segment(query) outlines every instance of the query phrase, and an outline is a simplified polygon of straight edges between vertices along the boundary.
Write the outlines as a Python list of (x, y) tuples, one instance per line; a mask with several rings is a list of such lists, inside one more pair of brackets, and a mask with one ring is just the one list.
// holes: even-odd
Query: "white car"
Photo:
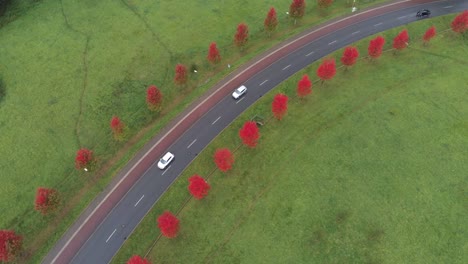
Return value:
[(172, 152), (167, 152), (159, 161), (157, 165), (159, 169), (163, 170), (172, 162), (174, 158), (174, 154), (170, 153)]
[(237, 100), (239, 98), (247, 92), (247, 88), (243, 85), (241, 86), (235, 90), (234, 91), (232, 94), (232, 97)]

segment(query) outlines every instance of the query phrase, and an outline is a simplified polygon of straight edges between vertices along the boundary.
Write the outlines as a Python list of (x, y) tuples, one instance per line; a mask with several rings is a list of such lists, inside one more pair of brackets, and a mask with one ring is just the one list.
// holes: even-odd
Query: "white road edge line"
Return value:
[[(219, 91), (223, 89), (230, 82), (226, 82), (225, 84), (220, 87), (206, 98), (198, 105), (177, 122), (172, 128), (168, 131), (140, 158), (120, 180), (113, 188), (111, 191), (106, 194), (106, 195), (87, 217), (83, 222), (77, 229), (70, 237), (62, 247), (55, 257), (52, 259), (51, 264), (56, 262), (61, 255), (65, 249), (70, 243), (73, 238), (80, 232), (82, 228), (107, 199), (120, 185), (128, 176), (141, 162), (146, 156), (158, 146), (161, 141), (162, 141), (186, 119), (190, 115), (197, 110), (202, 105), (207, 101)], [(395, 2), (385, 5), (369, 9), (365, 11), (356, 13), (353, 15), (343, 18), (319, 28), (316, 29), (298, 38), (279, 47), (266, 56), (251, 65), (239, 73), (230, 80), (234, 79), (243, 74), (261, 62), (265, 60), (274, 54), (278, 51), (303, 39), (310, 35), (315, 33), (320, 30), (330, 27), (334, 25), (353, 18), (376, 10), (403, 3), (413, 1), (411, 0), (403, 0), (401, 1)]]
[(315, 52), (313, 51), (305, 55), (307, 57), (313, 54)]
[(197, 140), (198, 139), (194, 139), (187, 147), (187, 149), (191, 147)]
[(134, 206), (135, 208), (144, 197), (146, 195), (142, 195), (142, 196), (135, 204)]
[(454, 7), (452, 5), (450, 5), (448, 6), (442, 7), (447, 9), (448, 8)]
[(108, 243), (108, 242), (112, 236), (113, 236), (117, 229), (114, 229), (114, 230), (108, 238), (107, 237), (106, 243)]
[(360, 33), (360, 31), (356, 31), (351, 34), (354, 35)]
[(383, 24), (381, 21), (380, 23), (374, 24), (374, 26), (378, 26)]
[(260, 82), (260, 86), (261, 86), (269, 80), (264, 80), (261, 84)]
[(333, 41), (328, 44), (329, 45), (331, 45), (337, 42), (336, 40)]
[(285, 70), (291, 66), (291, 64), (287, 66), (282, 69), (283, 70)]
[(163, 175), (170, 169), (171, 165), (167, 168), (166, 168), (162, 174)]
[(237, 104), (245, 98), (243, 97), (237, 101), (236, 104)]
[(220, 115), (217, 119), (212, 122), (212, 126), (213, 125), (222, 117)]

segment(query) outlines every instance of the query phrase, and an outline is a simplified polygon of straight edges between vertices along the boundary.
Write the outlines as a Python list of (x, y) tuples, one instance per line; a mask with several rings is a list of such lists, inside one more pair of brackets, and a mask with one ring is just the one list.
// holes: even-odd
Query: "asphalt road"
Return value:
[(109, 263), (113, 257), (141, 220), (178, 176), (205, 147), (225, 128), (247, 108), (254, 103), (263, 95), (295, 73), (308, 65), (334, 51), (370, 35), (418, 20), (415, 16), (418, 9), (425, 8), (430, 9), (433, 17), (443, 15), (468, 9), (468, 0), (459, 1), (440, 1), (395, 11), (354, 24), (320, 37), (282, 58), (252, 77), (244, 84), (248, 89), (247, 94), (239, 100), (234, 100), (229, 96), (225, 97), (191, 127), (172, 145), (167, 150), (175, 154), (175, 158), (172, 164), (164, 171), (158, 169), (155, 162), (136, 183), (99, 226), (74, 257), (71, 263)]

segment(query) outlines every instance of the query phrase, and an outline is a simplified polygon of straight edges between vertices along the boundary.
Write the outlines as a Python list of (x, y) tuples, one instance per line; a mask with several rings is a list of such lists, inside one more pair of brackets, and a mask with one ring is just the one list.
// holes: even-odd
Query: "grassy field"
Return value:
[[(450, 16), (406, 25), (411, 38), (410, 48), (397, 55), (387, 52), (378, 61), (360, 60), (355, 67), (346, 72), (341, 68), (335, 79), (321, 86), (316, 81), (313, 94), (303, 103), (294, 96), (297, 82), (305, 72), (315, 77), (316, 64), (290, 78), (252, 107), (219, 136), (205, 149), (154, 207), (112, 262), (123, 263), (134, 254), (145, 255), (154, 263), (436, 263), (466, 263), (468, 241), (466, 237), (468, 149), (468, 110), (467, 91), (468, 39), (456, 38), (450, 31), (440, 35), (427, 48), (417, 41), (432, 23), (440, 30), (448, 28)], [(271, 99), (279, 91), (291, 97), (287, 116), (281, 122), (271, 119), (261, 129), (261, 138), (257, 149), (248, 149), (242, 146), (235, 152), (236, 161), (233, 171), (223, 174), (214, 169), (212, 155), (217, 148), (224, 147), (235, 149), (240, 145), (238, 130), (246, 119), (254, 115), (270, 116)], [(180, 235), (175, 239), (159, 238), (156, 219), (165, 209), (177, 213), (181, 223)], [(194, 174), (206, 177), (213, 188), (203, 201), (191, 200), (187, 190), (187, 178)], [(384, 33), (388, 48), (400, 28)], [(356, 44), (363, 55), (367, 50), (368, 39)]]
[[(147, 140), (194, 99), (230, 71), (224, 68), (229, 62), (235, 68), (265, 49), (311, 25), (324, 21), (330, 17), (349, 12), (348, 1), (337, 1), (332, 9), (324, 16), (312, 4), (307, 7), (307, 16), (294, 28), (284, 13), (290, 4), (280, 0), (264, 1), (153, 1), (143, 0), (121, 1), (71, 1), (18, 1), (0, 20), (0, 79), (4, 83), (6, 95), (0, 102), (0, 163), (2, 184), (0, 188), (0, 229), (13, 229), (24, 236), (25, 258), (34, 257), (33, 261), (40, 258), (86, 205)], [(62, 204), (58, 214), (44, 217), (33, 211), (35, 192), (39, 186), (56, 188), (62, 195)], [(99, 158), (99, 164), (106, 164), (106, 169), (88, 175), (74, 170), (73, 163), (76, 150), (81, 147), (91, 148)], [(165, 95), (165, 111), (158, 116), (147, 111), (144, 99), (146, 87), (150, 84), (157, 84)], [(191, 76), (192, 80), (186, 88), (176, 88), (172, 82), (174, 65), (179, 62), (198, 66), (200, 74)], [(119, 115), (129, 128), (129, 144), (112, 142), (108, 125), (112, 115)], [(232, 36), (239, 21), (250, 25), (251, 42), (243, 55), (232, 47)], [(262, 31), (263, 20), (270, 6), (275, 6), (278, 11), (280, 23), (278, 32), (269, 40)], [(217, 41), (224, 59), (219, 68), (211, 68), (205, 61), (208, 44)], [(363, 1), (366, 5), (383, 1)], [(144, 132), (135, 136), (145, 126)]]

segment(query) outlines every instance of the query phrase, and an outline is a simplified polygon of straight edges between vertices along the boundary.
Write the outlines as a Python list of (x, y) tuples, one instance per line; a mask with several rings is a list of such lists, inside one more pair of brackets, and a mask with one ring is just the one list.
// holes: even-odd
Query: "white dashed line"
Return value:
[(306, 57), (311, 55), (315, 52), (313, 51), (305, 55)]
[(212, 122), (212, 126), (213, 125), (222, 117), (220, 115), (217, 119)]
[(378, 26), (384, 24), (382, 22), (380, 23), (378, 23), (373, 26)]
[(329, 45), (331, 45), (337, 42), (336, 40), (333, 41), (328, 44)]
[(114, 230), (111, 235), (110, 235), (106, 241), (107, 244), (108, 242), (113, 235), (116, 231), (116, 229), (114, 229)]
[(138, 200), (134, 206), (135, 208), (139, 203), (144, 197), (144, 195), (142, 195), (142, 197)]
[(398, 19), (402, 19), (406, 17), (407, 16), (402, 16), (400, 17), (396, 18)]
[(360, 31), (355, 31), (357, 32), (353, 32), (352, 35), (354, 35), (360, 33)]
[(237, 104), (245, 98), (243, 96), (241, 99), (236, 102), (236, 104)]
[(442, 8), (447, 8), (445, 9), (453, 7), (451, 4), (450, 6), (446, 6)]
[(264, 80), (261, 84), (260, 82), (260, 86), (261, 86), (269, 80)]
[(191, 147), (197, 140), (198, 139), (194, 139), (187, 147), (187, 149)]
[(287, 66), (282, 69), (283, 70), (285, 70), (291, 66), (291, 64)]
[(170, 169), (171, 165), (161, 174), (163, 175)]

